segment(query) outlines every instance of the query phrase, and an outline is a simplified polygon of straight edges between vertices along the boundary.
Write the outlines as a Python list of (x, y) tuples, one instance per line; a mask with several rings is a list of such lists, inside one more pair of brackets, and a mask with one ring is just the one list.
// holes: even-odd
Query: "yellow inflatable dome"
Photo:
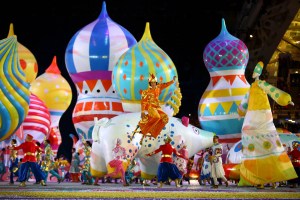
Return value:
[[(31, 51), (24, 46), (20, 43), (18, 41), (17, 50), (20, 62), (20, 66), (21, 66), (25, 74), (26, 80), (26, 82), (31, 83), (36, 78), (38, 71), (38, 65), (36, 60), (34, 56)], [(13, 24), (11, 23), (10, 25), (9, 32), (7, 37), (9, 37), (15, 35), (14, 32)]]

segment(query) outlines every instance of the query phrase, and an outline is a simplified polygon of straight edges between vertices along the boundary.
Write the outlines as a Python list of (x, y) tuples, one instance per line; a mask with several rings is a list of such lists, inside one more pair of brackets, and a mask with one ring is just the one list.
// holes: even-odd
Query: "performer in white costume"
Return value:
[(223, 152), (222, 144), (218, 143), (219, 136), (214, 136), (213, 140), (214, 144), (212, 147), (211, 166), (211, 176), (213, 179), (214, 183), (213, 188), (218, 188), (218, 180), (216, 179), (221, 178), (225, 183), (227, 188), (228, 186), (228, 182), (225, 176), (225, 174), (222, 161), (222, 150)]

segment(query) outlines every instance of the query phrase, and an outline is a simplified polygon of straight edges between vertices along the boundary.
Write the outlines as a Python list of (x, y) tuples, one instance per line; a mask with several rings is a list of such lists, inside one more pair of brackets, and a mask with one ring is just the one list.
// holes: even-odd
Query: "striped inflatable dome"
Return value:
[[(38, 65), (35, 57), (31, 51), (23, 45), (22, 44), (18, 42), (18, 55), (20, 62), (21, 67), (23, 70), (25, 74), (26, 80), (26, 82), (31, 83), (36, 78), (38, 71)], [(14, 32), (13, 24), (11, 22), (9, 30), (8, 37), (15, 35)]]
[(29, 111), (22, 125), (23, 129), (24, 135), (31, 134), (34, 138), (34, 140), (39, 141), (41, 144), (44, 140), (46, 136), (47, 138), (49, 134), (51, 121), (50, 120), (50, 114), (48, 109), (44, 102), (35, 95), (31, 93), (30, 98)]
[(111, 71), (121, 55), (130, 47), (136, 43), (135, 38), (123, 27), (112, 20), (107, 14), (105, 1), (104, 3), (103, 1), (102, 10), (98, 18), (94, 21), (81, 29), (73, 36), (68, 45), (65, 54), (65, 62), (69, 73), (74, 83), (80, 82), (83, 80), (91, 80), (98, 79), (111, 80)]
[[(121, 56), (113, 71), (112, 81), (113, 79), (113, 85), (121, 99), (123, 104), (124, 110), (131, 112), (135, 112), (140, 110), (140, 106), (141, 92), (148, 88), (148, 79), (150, 73), (154, 73), (160, 83), (164, 83), (172, 80), (173, 76), (177, 76), (177, 71), (174, 64), (170, 58), (153, 40), (150, 33), (149, 23), (146, 23), (145, 31), (141, 40), (134, 46)], [(159, 98), (161, 102), (167, 102), (173, 94), (176, 89), (176, 85), (174, 84), (162, 91)]]
[(17, 48), (17, 40), (16, 36), (11, 36), (0, 41), (0, 99), (1, 97), (0, 104), (0, 141), (4, 140), (8, 138), (19, 128), (26, 116), (28, 112), (29, 106), (29, 98), (30, 94), (29, 89), (29, 85), (26, 81), (25, 75), (21, 67), (18, 59)]
[(77, 102), (73, 111), (73, 115), (72, 119), (77, 133), (84, 135), (85, 139), (91, 139), (91, 133), (93, 129), (95, 116), (99, 119), (106, 117), (111, 118), (120, 114), (124, 113), (121, 101), (112, 85), (112, 71), (120, 56), (129, 49), (129, 48), (137, 43), (134, 37), (124, 28), (112, 20), (107, 14), (105, 1), (102, 5), (102, 11), (96, 20), (82, 28), (73, 36), (68, 45), (65, 54), (65, 60), (66, 66), (72, 80), (76, 86), (78, 94)]

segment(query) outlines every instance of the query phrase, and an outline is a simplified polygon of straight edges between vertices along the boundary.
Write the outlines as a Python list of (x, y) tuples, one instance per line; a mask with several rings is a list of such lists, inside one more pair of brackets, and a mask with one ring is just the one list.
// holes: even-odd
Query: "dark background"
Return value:
[[(168, 54), (176, 66), (182, 95), (182, 103), (180, 110), (176, 117), (188, 116), (190, 114), (192, 124), (198, 125), (198, 115), (197, 110), (200, 99), (209, 82), (210, 78), (203, 62), (203, 52), (206, 45), (220, 33), (221, 27), (221, 19), (225, 19), (228, 32), (235, 36), (235, 25), (236, 16), (241, 8), (243, 1), (237, 0), (215, 0), (205, 1), (187, 0), (183, 1), (167, 0), (107, 0), (106, 3), (107, 12), (111, 19), (125, 28), (139, 41), (144, 33), (146, 22), (150, 22), (150, 32), (155, 43)], [(60, 121), (60, 129), (62, 136), (62, 144), (59, 150), (59, 154), (64, 154), (69, 156), (72, 145), (72, 140), (68, 135), (72, 133), (76, 134), (72, 121), (72, 112), (77, 99), (76, 89), (70, 78), (65, 66), (64, 56), (67, 45), (75, 33), (80, 29), (97, 19), (102, 9), (102, 0), (68, 1), (61, 1), (53, 0), (51, 1), (41, 1), (37, 2), (31, 1), (2, 2), (0, 14), (0, 38), (6, 38), (9, 30), (10, 23), (14, 24), (14, 31), (17, 36), (19, 42), (29, 49), (34, 55), (38, 64), (38, 76), (44, 73), (51, 63), (54, 56), (57, 56), (57, 63), (64, 77), (72, 87), (73, 93), (73, 99), (69, 108), (63, 115)]]

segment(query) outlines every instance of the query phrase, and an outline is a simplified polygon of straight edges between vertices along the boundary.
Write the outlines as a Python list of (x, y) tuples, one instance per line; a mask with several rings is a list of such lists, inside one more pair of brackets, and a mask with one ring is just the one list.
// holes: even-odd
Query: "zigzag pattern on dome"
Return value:
[(234, 101), (236, 102), (230, 101), (231, 102), (214, 103), (210, 103), (209, 106), (205, 106), (203, 103), (204, 106), (201, 107), (201, 110), (202, 116), (208, 116), (223, 115), (227, 115), (231, 113), (236, 113), (238, 106), (240, 103), (240, 101)]

